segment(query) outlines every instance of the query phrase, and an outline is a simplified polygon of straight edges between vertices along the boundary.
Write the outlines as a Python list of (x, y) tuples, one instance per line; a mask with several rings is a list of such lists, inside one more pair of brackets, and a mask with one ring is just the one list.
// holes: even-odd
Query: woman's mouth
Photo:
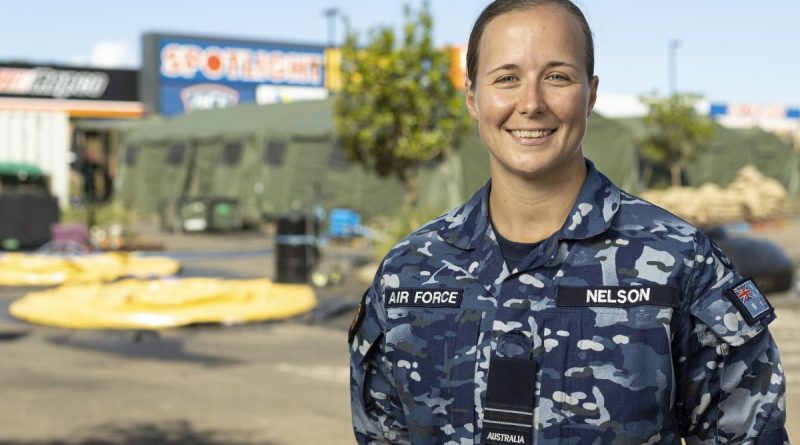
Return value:
[(546, 139), (556, 131), (556, 129), (542, 129), (540, 130), (508, 130), (509, 134), (516, 140), (521, 143), (532, 143), (534, 144), (545, 141)]
[(545, 130), (508, 130), (513, 136), (521, 138), (542, 138), (548, 136), (554, 132), (555, 132), (555, 129), (549, 129)]

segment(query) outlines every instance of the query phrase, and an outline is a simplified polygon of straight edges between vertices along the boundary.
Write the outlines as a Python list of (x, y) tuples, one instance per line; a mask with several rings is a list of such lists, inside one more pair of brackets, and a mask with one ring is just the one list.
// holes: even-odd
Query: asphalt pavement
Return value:
[[(352, 444), (349, 409), (346, 329), (364, 286), (353, 277), (347, 275), (342, 283), (318, 290), (319, 307), (310, 314), (286, 321), (233, 326), (198, 326), (157, 332), (141, 331), (73, 331), (25, 324), (8, 316), (7, 307), (12, 301), (37, 288), (0, 288), (0, 381), (3, 389), (0, 398), (0, 444), (14, 445), (165, 444)], [(274, 277), (274, 248), (270, 236), (256, 231), (221, 234), (163, 234), (145, 225), (139, 234), (152, 245), (164, 245), (164, 251), (147, 253), (177, 258), (183, 265), (180, 276), (208, 276), (226, 278)], [(334, 246), (328, 249), (337, 263), (360, 264), (368, 259), (368, 250)]]

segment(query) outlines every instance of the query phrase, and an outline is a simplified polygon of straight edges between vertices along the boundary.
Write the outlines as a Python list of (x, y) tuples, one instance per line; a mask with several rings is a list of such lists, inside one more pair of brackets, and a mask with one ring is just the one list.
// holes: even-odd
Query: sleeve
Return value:
[(684, 335), (675, 364), (678, 388), (676, 404), (681, 432), (687, 444), (714, 444), (718, 443), (768, 445), (789, 443), (785, 428), (785, 379), (777, 347), (768, 329), (768, 324), (775, 319), (774, 311), (753, 281), (740, 277), (724, 254), (703, 233), (697, 235), (693, 272), (686, 291), (690, 299), (688, 305), (689, 320), (683, 330)]
[(384, 331), (378, 294), (373, 286), (367, 290), (351, 327), (351, 334), (349, 339), (350, 353), (350, 385), (352, 420), (356, 440), (359, 445), (400, 444), (410, 444), (404, 413), (385, 353)]

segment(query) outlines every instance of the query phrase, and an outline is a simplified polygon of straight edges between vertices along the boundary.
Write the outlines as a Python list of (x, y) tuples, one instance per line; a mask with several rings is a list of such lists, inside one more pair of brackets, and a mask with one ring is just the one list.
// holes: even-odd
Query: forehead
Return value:
[[(479, 44), (480, 52), (479, 64), (483, 62), (490, 63), (494, 60), (518, 57), (528, 60), (538, 58), (557, 59), (582, 65), (585, 65), (585, 39), (578, 19), (561, 7), (553, 5), (544, 5), (510, 12), (496, 17), (487, 23)], [(503, 63), (510, 62), (503, 59)]]

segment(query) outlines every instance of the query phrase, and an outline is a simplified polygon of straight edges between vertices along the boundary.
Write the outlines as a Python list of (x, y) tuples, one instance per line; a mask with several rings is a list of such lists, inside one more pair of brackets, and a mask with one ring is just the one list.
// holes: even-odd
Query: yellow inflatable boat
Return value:
[(31, 293), (11, 304), (9, 311), (14, 317), (33, 323), (72, 329), (162, 329), (201, 323), (235, 324), (256, 321), (285, 319), (308, 312), (316, 306), (316, 297), (310, 286), (303, 284), (288, 284), (274, 283), (267, 279), (235, 280), (204, 278), (190, 278), (182, 279), (171, 278), (153, 280), (127, 279), (112, 283), (71, 284), (43, 291)]

